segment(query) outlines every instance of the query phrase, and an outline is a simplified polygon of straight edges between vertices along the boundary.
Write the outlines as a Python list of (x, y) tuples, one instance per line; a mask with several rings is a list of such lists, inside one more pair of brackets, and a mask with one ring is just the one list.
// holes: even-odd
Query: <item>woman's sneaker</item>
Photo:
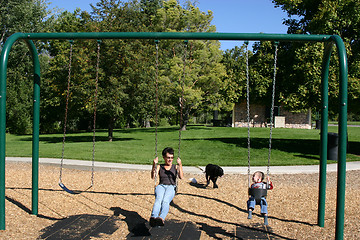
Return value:
[(156, 225), (159, 226), (164, 226), (164, 220), (162, 218), (158, 217), (157, 219), (156, 217)]
[(151, 216), (149, 223), (151, 227), (155, 227), (157, 225), (157, 221), (156, 218), (152, 217)]

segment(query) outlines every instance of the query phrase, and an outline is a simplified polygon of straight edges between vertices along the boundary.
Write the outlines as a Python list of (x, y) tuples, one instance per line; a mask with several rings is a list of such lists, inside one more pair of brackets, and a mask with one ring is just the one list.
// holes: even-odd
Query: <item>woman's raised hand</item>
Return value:
[(154, 164), (157, 164), (158, 162), (158, 157), (156, 157), (153, 161)]

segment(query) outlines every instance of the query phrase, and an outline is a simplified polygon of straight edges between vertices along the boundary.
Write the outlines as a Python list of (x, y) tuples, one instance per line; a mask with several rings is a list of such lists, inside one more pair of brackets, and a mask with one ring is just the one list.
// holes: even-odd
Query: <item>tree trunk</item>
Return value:
[(108, 129), (108, 141), (111, 142), (113, 141), (113, 133), (115, 120), (114, 118), (110, 118), (109, 120)]
[(186, 129), (188, 122), (188, 116), (189, 116), (188, 114), (184, 114), (183, 116), (182, 123), (179, 124), (181, 124), (180, 129), (180, 131), (186, 131)]

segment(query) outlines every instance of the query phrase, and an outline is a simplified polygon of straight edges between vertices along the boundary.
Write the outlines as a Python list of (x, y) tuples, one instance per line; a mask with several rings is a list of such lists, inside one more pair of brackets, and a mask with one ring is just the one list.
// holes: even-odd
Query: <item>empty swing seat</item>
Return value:
[(262, 196), (263, 197), (266, 198), (267, 194), (267, 189), (257, 188), (249, 188), (248, 190), (248, 194), (253, 197), (255, 198), (257, 206), (258, 205), (259, 205), (261, 201)]
[(71, 194), (78, 194), (78, 192), (73, 191), (68, 188), (61, 182), (59, 182), (59, 186), (65, 191)]

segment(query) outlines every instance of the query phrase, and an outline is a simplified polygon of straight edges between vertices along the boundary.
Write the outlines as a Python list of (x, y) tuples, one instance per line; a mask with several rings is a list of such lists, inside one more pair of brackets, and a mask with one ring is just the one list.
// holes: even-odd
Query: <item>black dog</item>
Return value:
[(205, 169), (206, 178), (207, 182), (206, 187), (209, 185), (210, 181), (210, 179), (213, 183), (213, 188), (218, 188), (218, 184), (217, 186), (216, 182), (219, 176), (220, 177), (224, 175), (223, 169), (220, 166), (212, 164), (208, 164)]

